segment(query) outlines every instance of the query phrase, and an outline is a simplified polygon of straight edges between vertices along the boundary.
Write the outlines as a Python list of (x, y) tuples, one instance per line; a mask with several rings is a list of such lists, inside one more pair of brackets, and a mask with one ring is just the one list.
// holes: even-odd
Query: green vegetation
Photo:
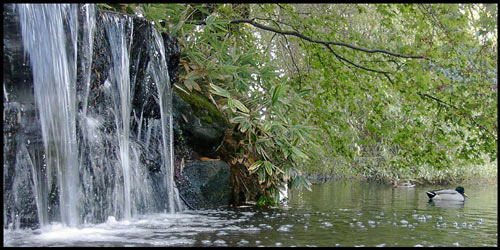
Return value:
[[(287, 183), (297, 188), (311, 185), (302, 177), (301, 172), (318, 172), (388, 181), (411, 180), (418, 182), (460, 182), (473, 178), (496, 179), (497, 139), (497, 4), (211, 4), (108, 4), (100, 7), (133, 13), (140, 13), (157, 24), (157, 28), (176, 36), (182, 49), (178, 87), (192, 93), (200, 93), (208, 97), (234, 127), (230, 135), (233, 145), (229, 151), (232, 155), (233, 179), (234, 187), (245, 192), (247, 198), (256, 192), (235, 177), (242, 176), (259, 184), (259, 192), (277, 201), (278, 189)], [(269, 205), (268, 199), (262, 198), (261, 203)]]

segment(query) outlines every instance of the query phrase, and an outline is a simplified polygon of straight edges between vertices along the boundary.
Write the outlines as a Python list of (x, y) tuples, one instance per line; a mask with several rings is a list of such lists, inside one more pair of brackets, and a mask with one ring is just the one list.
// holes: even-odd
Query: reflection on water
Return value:
[(444, 208), (459, 208), (464, 207), (465, 203), (466, 202), (460, 201), (456, 201), (438, 200), (433, 200), (428, 202), (430, 206), (434, 206)]
[(442, 188), (452, 188), (435, 186), (408, 188), (394, 188), (390, 186), (371, 183), (345, 182), (336, 181), (313, 186), (313, 192), (290, 190), (288, 205), (279, 208), (269, 209), (244, 208), (189, 211), (175, 214), (149, 214), (126, 221), (117, 221), (111, 216), (105, 224), (84, 225), (78, 228), (67, 228), (57, 224), (50, 225), (42, 230), (4, 230), (4, 246), (11, 246), (498, 246), (497, 209), (497, 186), (477, 186), (465, 187), (469, 197), (464, 203), (454, 203), (439, 201), (429, 202), (424, 191)]

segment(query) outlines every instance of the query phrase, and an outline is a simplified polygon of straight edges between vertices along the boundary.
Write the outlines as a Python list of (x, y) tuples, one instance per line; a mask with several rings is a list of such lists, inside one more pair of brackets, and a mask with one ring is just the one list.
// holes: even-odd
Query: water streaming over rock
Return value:
[[(72, 226), (78, 224), (79, 187), (77, 156), (76, 123), (76, 32), (77, 20), (75, 15), (76, 11), (76, 5), (52, 5), (48, 4), (39, 6), (29, 5), (19, 5), (19, 10), (24, 46), (25, 50), (30, 57), (34, 78), (34, 89), (36, 104), (38, 108), (42, 130), (42, 134), (47, 160), (47, 184), (52, 187), (52, 170), (55, 173), (59, 195), (61, 222)], [(45, 210), (41, 201), (37, 201), (37, 210)], [(41, 222), (45, 221), (45, 211), (41, 211)], [(69, 27), (70, 35), (66, 34), (65, 25)], [(35, 185), (34, 189), (38, 194), (40, 187)]]
[[(133, 18), (126, 15), (98, 10), (92, 4), (18, 4), (14, 7), (19, 16), (24, 50), (32, 70), (36, 116), (39, 120), (39, 128), (34, 126), (33, 131), (40, 130), (44, 149), (33, 148), (25, 139), (30, 136), (3, 137), (9, 140), (4, 156), (14, 149), (17, 153), (14, 160), (4, 161), (4, 179), (10, 184), (4, 191), (8, 200), (17, 201), (12, 205), (4, 206), (4, 227), (16, 227), (37, 224), (43, 226), (54, 221), (59, 221), (68, 226), (76, 226), (82, 223), (97, 223), (105, 221), (109, 216), (128, 220), (140, 214), (165, 211), (172, 213), (183, 209), (173, 178), (173, 167), (171, 86), (163, 40), (158, 31), (144, 19)], [(26, 104), (18, 104), (5, 93), (4, 101), (11, 101), (8, 112), (18, 105), (22, 108)], [(11, 124), (21, 127), (28, 126), (19, 119)], [(31, 197), (35, 202), (26, 202)], [(31, 183), (28, 187), (20, 184)], [(30, 222), (22, 223), (23, 219)]]

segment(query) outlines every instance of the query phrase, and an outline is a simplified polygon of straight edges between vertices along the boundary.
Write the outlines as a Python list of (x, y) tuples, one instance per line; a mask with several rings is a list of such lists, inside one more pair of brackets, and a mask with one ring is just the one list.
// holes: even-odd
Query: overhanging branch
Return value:
[(327, 41), (314, 39), (304, 35), (295, 31), (286, 31), (275, 29), (275, 28), (258, 23), (253, 19), (235, 19), (229, 22), (231, 24), (246, 23), (250, 24), (255, 27), (265, 30), (281, 34), (286, 35), (294, 36), (311, 42), (320, 44), (329, 45), (333, 45), (347, 47), (356, 50), (368, 53), (381, 53), (396, 57), (418, 59), (425, 59), (425, 56), (419, 56), (405, 55), (392, 52), (386, 50), (376, 49), (370, 49), (364, 48), (349, 44), (341, 42)]
[[(460, 111), (458, 107), (455, 106), (440, 99), (425, 93), (417, 92), (417, 94), (423, 98), (426, 98), (431, 99), (435, 101), (440, 105), (442, 105), (446, 107), (450, 107), (454, 109), (455, 110)], [(497, 136), (495, 135), (485, 127), (481, 125), (470, 115), (465, 112), (458, 112), (462, 115), (467, 115), (475, 126), (477, 126), (480, 130), (485, 132), (492, 136), (495, 140), (497, 140)]]
[[(230, 21), (229, 24), (234, 24), (247, 23), (255, 27), (260, 29), (269, 31), (286, 36), (294, 36), (307, 41), (314, 43), (323, 45), (340, 60), (352, 65), (358, 68), (368, 71), (376, 73), (383, 74), (393, 85), (394, 83), (389, 76), (390, 72), (378, 70), (366, 67), (355, 63), (343, 57), (334, 51), (331, 47), (331, 45), (346, 47), (354, 50), (361, 51), (367, 53), (380, 53), (388, 55), (395, 57), (405, 58), (420, 59), (428, 59), (423, 56), (419, 56), (405, 55), (392, 52), (386, 50), (376, 49), (370, 49), (364, 48), (349, 44), (341, 42), (327, 41), (314, 39), (303, 34), (299, 33), (295, 31), (286, 31), (268, 26), (255, 22), (256, 17), (252, 19), (235, 19)], [(201, 25), (206, 25), (206, 21), (188, 21), (185, 23)]]

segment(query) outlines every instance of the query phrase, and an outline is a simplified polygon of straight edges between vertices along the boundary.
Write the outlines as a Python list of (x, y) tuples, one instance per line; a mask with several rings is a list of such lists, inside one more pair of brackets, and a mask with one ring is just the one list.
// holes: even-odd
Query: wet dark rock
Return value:
[(193, 209), (208, 208), (213, 208), (227, 205), (231, 194), (231, 188), (229, 185), (230, 168), (228, 164), (222, 161), (215, 160), (213, 161), (199, 161), (186, 163), (180, 177), (176, 182), (181, 197), (187, 205)]
[[(15, 101), (21, 103), (34, 103), (33, 87), (32, 80), (32, 74), (29, 62), (29, 58), (24, 57), (23, 41), (22, 43), (21, 28), (19, 22), (19, 17), (11, 4), (4, 4), (3, 15), (3, 84), (9, 101)], [(5, 97), (5, 92), (4, 95), (4, 102), (6, 102)]]
[(9, 192), (4, 192), (4, 201), (9, 201), (4, 203), (4, 224), (16, 223), (21, 227), (30, 227), (38, 222), (35, 200), (33, 198), (33, 186), (29, 184), (31, 181), (32, 171), (44, 171), (39, 166), (43, 166), (43, 154), (44, 150), (40, 130), (40, 125), (34, 105), (15, 102), (4, 103), (3, 124), (3, 190), (9, 190)]
[(305, 176), (306, 179), (315, 184), (319, 183), (323, 183), (328, 181), (330, 180), (337, 179), (338, 177), (338, 176), (331, 174), (312, 173), (306, 173)]

